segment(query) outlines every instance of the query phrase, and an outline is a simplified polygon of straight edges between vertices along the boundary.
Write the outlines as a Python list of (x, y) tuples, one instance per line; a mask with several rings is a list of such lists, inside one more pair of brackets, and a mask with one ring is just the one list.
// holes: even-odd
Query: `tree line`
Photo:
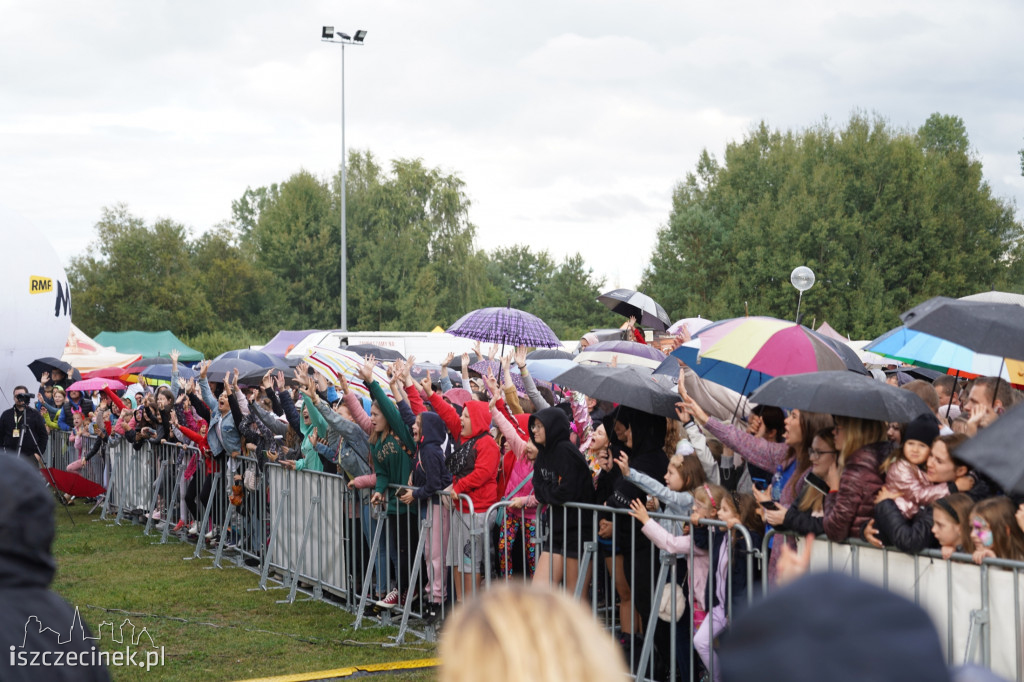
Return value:
[[(1012, 203), (993, 195), (960, 117), (934, 114), (916, 130), (899, 130), (880, 117), (855, 114), (840, 128), (825, 122), (798, 131), (773, 129), (763, 122), (726, 147), (721, 161), (705, 149), (674, 191), (668, 220), (661, 228), (639, 287), (661, 303), (673, 319), (699, 315), (712, 320), (752, 313), (792, 319), (798, 294), (788, 281), (792, 268), (805, 264), (817, 273), (817, 284), (803, 296), (803, 321), (826, 322), (856, 338), (872, 338), (898, 324), (898, 313), (933, 295), (959, 296), (992, 289), (1024, 291), (1023, 229)], [(248, 189), (232, 205), (231, 219), (198, 236), (170, 218), (147, 224), (122, 205), (104, 208), (91, 247), (69, 264), (76, 322), (84, 331), (170, 329), (207, 354), (267, 341), (279, 329), (336, 328), (340, 320), (339, 175), (327, 180), (301, 170), (280, 184)], [(425, 330), (448, 325), (474, 308), (509, 304), (541, 316), (562, 339), (576, 338), (592, 326), (615, 326), (621, 321), (595, 302), (604, 285), (579, 252), (558, 262), (545, 249), (519, 244), (484, 252), (474, 246), (477, 234), (463, 180), (417, 160), (396, 159), (385, 168), (368, 151), (350, 153), (347, 183), (348, 322), (351, 330)]]
[[(169, 329), (209, 356), (227, 350), (265, 342), (280, 329), (337, 328), (340, 322), (340, 174), (329, 181), (301, 170), (280, 184), (248, 189), (232, 205), (232, 219), (196, 237), (182, 224), (166, 217), (148, 225), (122, 205), (104, 208), (88, 251), (72, 259), (68, 271), (74, 297), (74, 322), (86, 332)], [(604, 284), (578, 253), (557, 262), (546, 250), (526, 245), (502, 247), (488, 253), (475, 247), (477, 228), (469, 219), (470, 202), (461, 179), (415, 160), (394, 160), (386, 170), (369, 152), (353, 151), (349, 158), (346, 194), (348, 327), (353, 331), (426, 330), (450, 325), (467, 312), (480, 307), (512, 305), (541, 316), (562, 339), (577, 338), (594, 324), (619, 324), (596, 300)]]
[(991, 290), (1024, 291), (1023, 229), (1012, 202), (993, 196), (960, 117), (934, 114), (916, 131), (895, 129), (882, 118), (856, 114), (840, 129), (824, 123), (799, 131), (778, 131), (761, 122), (740, 141), (728, 144), (721, 161), (704, 149), (694, 169), (675, 187), (669, 221), (661, 228), (641, 285), (675, 316), (698, 314), (715, 320), (749, 313), (793, 319), (799, 294), (788, 281), (792, 269), (803, 264), (815, 271), (818, 282), (803, 296), (802, 319), (809, 324), (814, 318), (856, 338), (872, 338), (900, 324), (898, 314), (928, 298), (939, 295), (955, 297)]

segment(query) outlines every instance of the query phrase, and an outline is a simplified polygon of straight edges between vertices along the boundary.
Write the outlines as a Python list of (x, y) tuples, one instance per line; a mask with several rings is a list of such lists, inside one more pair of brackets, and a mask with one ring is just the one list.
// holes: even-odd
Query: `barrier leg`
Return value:
[(588, 568), (591, 560), (597, 550), (597, 543), (592, 541), (584, 542), (584, 550), (583, 555), (579, 560), (576, 585), (574, 587), (574, 600), (581, 601), (583, 589), (588, 577)]
[(290, 481), (282, 492), (280, 499), (277, 503), (278, 507), (272, 524), (270, 537), (261, 568), (261, 575), (258, 589), (267, 590), (266, 586), (269, 574), (270, 560), (271, 555), (276, 543), (281, 522), (281, 517), (289, 499), (290, 495)]
[[(170, 511), (172, 502), (168, 504), (167, 514), (169, 518), (165, 518), (163, 528), (161, 535), (161, 539), (159, 544), (166, 544), (171, 526)], [(178, 498), (179, 492), (181, 485), (181, 476), (179, 472), (175, 472), (174, 477), (175, 481), (171, 496), (172, 501)]]
[[(431, 527), (431, 521), (429, 513), (421, 522), (419, 539), (410, 572), (407, 588), (408, 593), (411, 595), (417, 584), (424, 551), (425, 541), (429, 535)], [(396, 644), (401, 644), (404, 640), (404, 636), (408, 627), (408, 622), (411, 611), (412, 598), (408, 598), (403, 606), (403, 612), (398, 634), (393, 638)]]
[(206, 531), (212, 510), (215, 505), (214, 498), (220, 484), (221, 472), (219, 471), (214, 474), (214, 478), (211, 487), (211, 493), (204, 510), (202, 522), (199, 526), (199, 531), (193, 555), (190, 557), (185, 557), (185, 560), (196, 559), (200, 557), (204, 544)]
[(384, 518), (378, 518), (375, 530), (372, 545), (370, 549), (366, 572), (364, 575), (362, 589), (359, 603), (356, 614), (356, 618), (353, 628), (358, 630), (362, 621), (371, 584), (384, 525)]
[(228, 502), (227, 508), (228, 508), (227, 514), (222, 526), (215, 553), (213, 567), (222, 568), (220, 563), (222, 558), (228, 530), (237, 515), (235, 505)]
[(644, 639), (639, 660), (636, 671), (636, 681), (644, 679), (644, 671), (653, 653), (654, 635), (658, 620), (658, 606), (661, 602), (662, 595), (667, 581), (670, 565), (674, 560), (674, 556), (662, 552), (661, 559), (661, 566), (651, 602), (652, 606), (644, 634)]
[(167, 467), (166, 458), (162, 457), (159, 466), (159, 470), (155, 481), (153, 485), (153, 490), (148, 508), (149, 515), (143, 534), (149, 536), (153, 525), (153, 516), (159, 497), (160, 490)]

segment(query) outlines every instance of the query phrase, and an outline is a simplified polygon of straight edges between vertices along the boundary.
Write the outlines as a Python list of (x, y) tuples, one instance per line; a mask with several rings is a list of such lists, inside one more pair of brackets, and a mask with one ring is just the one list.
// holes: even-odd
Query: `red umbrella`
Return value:
[(82, 374), (83, 379), (103, 378), (118, 379), (131, 373), (127, 369), (119, 367), (110, 367), (108, 368), (96, 369)]
[(49, 484), (59, 491), (71, 496), (85, 498), (95, 498), (107, 492), (104, 487), (77, 474), (54, 468), (44, 468), (40, 470)]

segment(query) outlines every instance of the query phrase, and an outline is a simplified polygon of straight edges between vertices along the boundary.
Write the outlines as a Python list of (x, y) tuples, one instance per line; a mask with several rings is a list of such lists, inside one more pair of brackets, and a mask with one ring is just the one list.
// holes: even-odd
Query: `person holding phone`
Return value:
[(830, 470), (837, 464), (838, 451), (835, 445), (834, 427), (819, 430), (815, 435), (808, 451), (811, 467), (805, 478), (805, 484), (797, 500), (791, 505), (774, 505), (774, 510), (768, 507), (769, 502), (763, 502), (765, 522), (781, 530), (795, 531), (803, 535), (810, 533), (817, 535), (824, 533), (823, 518), (823, 501), (829, 490), (825, 478)]
[[(739, 426), (727, 424), (712, 417), (688, 394), (680, 382), (679, 393), (682, 402), (680, 415), (687, 414), (702, 428), (748, 462), (767, 471), (774, 471), (778, 467), (782, 467), (784, 482), (779, 504), (788, 508), (799, 498), (805, 485), (804, 479), (811, 466), (809, 454), (815, 434), (834, 425), (831, 415), (794, 409), (785, 417), (783, 442), (771, 442), (761, 437), (749, 433)], [(769, 578), (774, 584), (779, 553), (775, 546), (779, 543), (774, 543), (769, 563)], [(760, 500), (770, 498), (763, 489), (759, 492), (755, 487), (755, 496)]]

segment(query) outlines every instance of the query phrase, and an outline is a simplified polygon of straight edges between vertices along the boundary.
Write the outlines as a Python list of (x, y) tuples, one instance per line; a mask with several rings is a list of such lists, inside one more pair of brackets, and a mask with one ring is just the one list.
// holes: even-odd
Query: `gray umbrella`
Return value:
[(966, 347), (980, 353), (1024, 360), (1024, 308), (1015, 304), (984, 302), (935, 297), (911, 309), (900, 316), (907, 328), (926, 333)]
[(1017, 405), (1006, 412), (991, 425), (978, 431), (977, 435), (958, 446), (955, 452), (956, 457), (996, 481), (1009, 494), (1024, 495), (1024, 457), (1019, 456), (1021, 435), (1024, 430), (1024, 405)]
[(642, 411), (667, 417), (675, 417), (675, 403), (680, 400), (678, 394), (662, 383), (667, 378), (662, 376), (655, 377), (649, 369), (632, 366), (618, 367), (610, 367), (599, 365), (576, 365), (554, 378), (552, 383), (578, 391), (592, 398), (614, 402), (632, 407)]
[(928, 406), (915, 394), (849, 371), (824, 371), (776, 377), (758, 388), (749, 398), (754, 403), (880, 421), (908, 422), (920, 415), (930, 413)]

